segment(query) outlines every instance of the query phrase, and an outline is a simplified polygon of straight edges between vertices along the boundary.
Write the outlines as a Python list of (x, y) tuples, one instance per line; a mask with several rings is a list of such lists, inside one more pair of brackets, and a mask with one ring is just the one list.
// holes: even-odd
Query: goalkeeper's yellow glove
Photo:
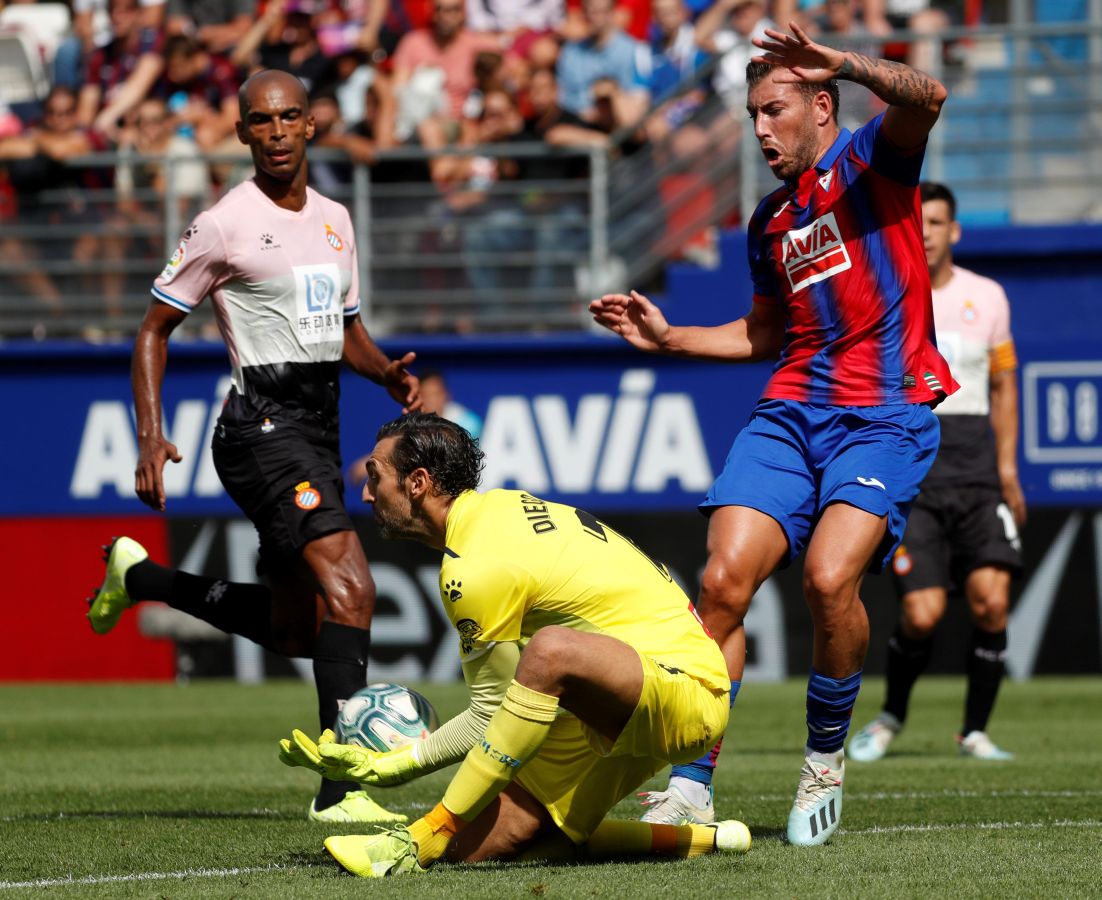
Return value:
[(330, 771), (341, 774), (326, 776), (340, 780), (351, 780), (370, 786), (391, 786), (401, 784), (419, 776), (422, 767), (416, 760), (414, 753), (414, 744), (409, 744), (394, 750), (381, 752), (350, 745), (319, 741), (317, 749), (321, 763)]
[(341, 774), (323, 761), (318, 751), (318, 745), (322, 743), (329, 745), (336, 739), (333, 730), (325, 729), (316, 742), (296, 728), (289, 739), (280, 740), (279, 760), (286, 765), (293, 767), (305, 767), (331, 780), (345, 780)]

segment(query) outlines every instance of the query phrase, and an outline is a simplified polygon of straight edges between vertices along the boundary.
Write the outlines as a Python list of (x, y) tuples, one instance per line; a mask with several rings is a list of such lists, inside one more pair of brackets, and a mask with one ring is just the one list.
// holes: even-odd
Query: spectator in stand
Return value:
[(647, 86), (650, 74), (650, 55), (647, 47), (624, 33), (614, 22), (612, 0), (583, 0), (582, 8), (587, 30), (585, 38), (567, 41), (562, 48), (557, 65), (560, 107), (590, 122), (611, 119), (614, 129), (639, 122), (647, 108), (649, 100)]
[(712, 85), (728, 110), (741, 120), (745, 112), (746, 66), (758, 51), (752, 40), (764, 38), (766, 29), (775, 27), (772, 20), (767, 17), (764, 0), (719, 0), (700, 16), (696, 24), (696, 41), (703, 50), (722, 57), (717, 65)]
[[(512, 177), (532, 184), (523, 194), (500, 195), (478, 209), (479, 218), (463, 229), (463, 249), (467, 262), (468, 279), (476, 289), (491, 292), (510, 286), (543, 292), (572, 286), (573, 265), (561, 263), (560, 254), (579, 255), (586, 245), (586, 195), (582, 180), (587, 176), (588, 160), (575, 156), (521, 157), (504, 169)], [(609, 146), (608, 134), (561, 108), (557, 102), (558, 89), (553, 71), (544, 68), (531, 74), (528, 100), (532, 115), (507, 139), (519, 143), (545, 143), (555, 146)], [(528, 273), (525, 279), (509, 278), (507, 271), (485, 265), (485, 253), (534, 253), (533, 263), (522, 271)], [(579, 179), (579, 192), (543, 189), (541, 182), (560, 182)], [(508, 94), (487, 98), (487, 109), (492, 111), (497, 103), (512, 106)]]
[(465, 27), (464, 0), (434, 0), (431, 28), (413, 30), (400, 40), (393, 58), (394, 87), (398, 100), (397, 141), (404, 142), (416, 134), (425, 149), (439, 149), (460, 139), (465, 104), (475, 85), (475, 61), (480, 51), (500, 51), (500, 41), (496, 36), (476, 33)]
[[(882, 56), (883, 43), (874, 33), (867, 19), (868, 4), (861, 10), (858, 0), (826, 0), (821, 18), (817, 22), (820, 39), (827, 45), (861, 54), (874, 59)], [(884, 108), (884, 104), (873, 94), (852, 81), (840, 80), (839, 122), (842, 127), (855, 130)], [(882, 28), (881, 24), (874, 20), (875, 27)]]
[[(88, 189), (104, 187), (104, 172), (95, 169), (72, 167), (66, 164), (74, 158), (107, 149), (102, 135), (81, 125), (77, 117), (77, 97), (71, 88), (59, 85), (52, 88), (44, 101), (42, 122), (20, 134), (0, 140), (0, 161), (4, 162), (17, 193), (18, 221), (21, 225), (43, 226), (78, 223), (93, 224), (101, 221), (104, 211), (88, 202), (85, 193)], [(117, 261), (122, 259), (122, 244), (109, 228), (100, 235), (86, 231), (72, 242), (72, 259), (81, 265), (104, 257)], [(62, 314), (61, 293), (49, 275), (36, 266), (17, 278), (52, 317)], [(85, 293), (106, 300), (108, 317), (116, 318), (121, 315), (122, 277), (116, 265), (103, 272), (98, 284), (82, 284)], [(27, 261), (37, 259), (35, 247), (40, 241), (25, 242), (9, 235), (0, 242), (0, 255), (7, 261)], [(46, 336), (43, 324), (35, 336)]]
[(265, 12), (248, 30), (234, 50), (230, 60), (236, 66), (249, 70), (278, 69), (296, 75), (310, 94), (336, 85), (336, 69), (334, 60), (322, 52), (314, 24), (314, 16), (321, 8), (319, 0), (269, 0)]
[[(211, 179), (208, 165), (196, 156), (198, 149), (194, 140), (180, 133), (163, 99), (153, 96), (140, 103), (131, 122), (121, 133), (118, 147), (119, 161), (114, 177), (120, 217), (127, 225), (143, 227), (147, 230), (143, 237), (131, 242), (125, 254), (129, 258), (148, 258), (152, 267), (163, 257), (165, 216), (163, 205), (171, 183), (171, 193), (178, 205), (179, 217), (186, 222), (197, 213), (199, 205), (211, 192)], [(174, 161), (169, 167), (160, 161), (159, 157), (171, 157)]]
[(109, 0), (112, 39), (90, 57), (78, 104), (78, 123), (83, 127), (91, 127), (113, 139), (117, 135), (120, 120), (147, 96), (163, 70), (162, 37), (156, 30), (142, 26), (137, 0)]
[(168, 0), (168, 17), (166, 29), (169, 35), (192, 35), (211, 53), (230, 53), (248, 31), (256, 16), (256, 0)]
[[(112, 33), (107, 0), (72, 0), (72, 34), (59, 44), (53, 63), (54, 83), (69, 86), (76, 90), (80, 87), (87, 62), (93, 52), (109, 43), (112, 38)], [(165, 0), (139, 0), (141, 26), (157, 30), (163, 25), (165, 5)]]
[(530, 71), (539, 68), (554, 67), (559, 49), (558, 33), (565, 23), (565, 0), (528, 0), (522, 3), (515, 0), (466, 0), (467, 25), (472, 30), (500, 35), (502, 46), (508, 48), (505, 58), (505, 79), (519, 92), (525, 91)]
[(152, 91), (154, 96), (164, 100), (175, 118), (178, 129), (184, 136), (191, 137), (202, 151), (213, 151), (224, 141), (234, 135), (235, 124), (239, 118), (237, 93), (241, 83), (237, 69), (225, 57), (209, 53), (195, 38), (179, 35), (167, 39), (164, 52), (165, 70)]
[[(380, 145), (373, 135), (373, 126), (366, 131), (345, 122), (335, 91), (323, 90), (310, 97), (310, 113), (314, 118), (315, 127), (314, 136), (308, 143), (311, 147), (316, 146), (344, 150), (352, 164), (374, 166)], [(338, 199), (344, 197), (352, 180), (352, 165), (346, 161), (311, 160), (309, 176), (310, 184), (320, 192)], [(369, 87), (365, 97), (365, 121), (372, 123), (379, 121), (379, 110), (380, 82)]]
[[(672, 137), (682, 143), (672, 151), (678, 156), (688, 155), (698, 149), (704, 133), (700, 128), (682, 129), (685, 124), (701, 106), (706, 96), (703, 86), (699, 84), (691, 90), (674, 97), (674, 92), (708, 61), (708, 56), (697, 44), (693, 27), (689, 20), (690, 12), (684, 0), (653, 0), (652, 7), (655, 35), (651, 45), (652, 68), (648, 86), (650, 96), (655, 102), (667, 98), (648, 118), (645, 126), (648, 139), (656, 143)], [(695, 132), (696, 138), (687, 138), (690, 132)]]
[[(150, 213), (148, 205), (141, 202), (140, 192), (154, 191), (162, 199), (168, 192), (169, 171), (157, 157), (170, 157), (187, 162), (177, 162), (171, 166), (172, 192), (180, 204), (180, 216), (187, 219), (194, 216), (196, 203), (207, 196), (211, 189), (210, 174), (206, 163), (198, 157), (196, 142), (179, 132), (164, 100), (153, 96), (140, 104), (130, 126), (121, 133), (118, 147), (120, 159), (115, 178), (115, 187), (125, 219), (135, 221), (144, 216), (147, 224), (163, 226), (163, 213)], [(155, 238), (158, 256), (165, 243), (162, 235)]]
[[(944, 10), (931, 5), (930, 0), (864, 0), (864, 17), (870, 31), (879, 35), (887, 35), (893, 30), (905, 30), (924, 35), (936, 34), (952, 26), (950, 18)], [(929, 72), (935, 67), (934, 42), (927, 40), (917, 39), (907, 44), (906, 61), (908, 65)]]

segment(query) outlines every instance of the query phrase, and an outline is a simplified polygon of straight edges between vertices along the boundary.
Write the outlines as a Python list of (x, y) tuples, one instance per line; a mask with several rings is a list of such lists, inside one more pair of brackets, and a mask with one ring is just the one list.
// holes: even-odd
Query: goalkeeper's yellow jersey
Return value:
[(655, 562), (628, 540), (585, 511), (542, 500), (519, 490), (492, 490), (482, 494), (469, 490), (455, 499), (447, 519), (445, 556), (440, 570), (440, 592), (446, 612), (459, 633), (463, 660), (479, 656), (495, 642), (516, 642), (523, 646), (540, 627), (555, 625), (616, 637), (666, 668), (680, 670), (712, 688), (727, 691), (731, 685), (720, 649), (701, 623), (692, 604), (663, 565)]

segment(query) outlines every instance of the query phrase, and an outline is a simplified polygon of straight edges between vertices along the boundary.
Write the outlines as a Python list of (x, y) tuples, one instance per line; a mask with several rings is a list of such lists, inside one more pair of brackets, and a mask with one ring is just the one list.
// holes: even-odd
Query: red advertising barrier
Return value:
[(57, 680), (172, 680), (176, 673), (172, 641), (147, 639), (138, 632), (137, 615), (126, 615), (108, 636), (94, 635), (86, 619), (84, 601), (104, 578), (100, 547), (113, 536), (127, 534), (144, 544), (154, 559), (168, 559), (167, 533), (164, 519), (146, 516), (97, 518), (28, 518), (0, 519), (0, 546), (8, 563), (4, 568), (9, 578), (4, 605), (4, 651), (0, 656), (0, 681)]

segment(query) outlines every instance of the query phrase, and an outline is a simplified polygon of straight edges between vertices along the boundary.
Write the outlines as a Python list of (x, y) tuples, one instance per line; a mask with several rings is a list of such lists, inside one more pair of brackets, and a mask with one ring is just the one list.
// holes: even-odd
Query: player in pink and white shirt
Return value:
[[(106, 579), (92, 602), (89, 618), (96, 633), (109, 632), (126, 608), (141, 600), (158, 600), (281, 654), (313, 658), (321, 728), (332, 728), (340, 703), (365, 685), (375, 589), (364, 552), (344, 505), (338, 417), (339, 377), (342, 363), (382, 386), (407, 410), (420, 407), (418, 379), (407, 371), (413, 352), (393, 362), (373, 343), (361, 320), (354, 234), (346, 209), (307, 187), (306, 144), (315, 129), (302, 82), (287, 73), (269, 69), (251, 77), (241, 89), (238, 138), (251, 149), (256, 177), (233, 189), (189, 226), (152, 289), (154, 298), (135, 342), (132, 375), (139, 441), (136, 493), (153, 510), (165, 510), (164, 464), (181, 460), (176, 447), (162, 434), (161, 393), (170, 334), (209, 293), (232, 365), (232, 384), (212, 442), (214, 464), (225, 489), (258, 529), (263, 585), (232, 583), (168, 569), (151, 562), (143, 547), (127, 537), (118, 539), (108, 551)], [(325, 781), (309, 812), (314, 821), (392, 823), (406, 820), (379, 807), (356, 784)]]
[(1017, 473), (1016, 454), (1018, 420), (1017, 361), (1010, 329), (1009, 303), (998, 283), (952, 264), (952, 246), (960, 237), (955, 199), (947, 187), (926, 182), (921, 187), (924, 239), (933, 290), (933, 310), (938, 345), (961, 388), (935, 410), (941, 422), (941, 446), (911, 512), (904, 538), (892, 561), (896, 584), (901, 600), (901, 619), (888, 644), (887, 695), (883, 712), (855, 736), (848, 751), (851, 759), (870, 762), (883, 756), (905, 722), (911, 689), (930, 659), (935, 628), (945, 613), (949, 591), (965, 594), (974, 624), (967, 660), (968, 685), (963, 725), (959, 738), (961, 754), (988, 761), (1013, 758), (989, 739), (986, 729), (1004, 673), (1010, 581), (1021, 569), (1018, 527), (1025, 522), (1026, 508)]

